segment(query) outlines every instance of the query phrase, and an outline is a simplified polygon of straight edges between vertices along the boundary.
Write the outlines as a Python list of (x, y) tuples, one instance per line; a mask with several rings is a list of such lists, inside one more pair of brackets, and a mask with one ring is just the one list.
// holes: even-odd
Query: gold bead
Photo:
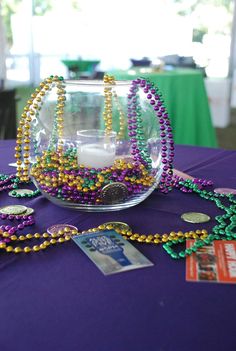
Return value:
[(136, 241), (136, 238), (133, 234), (131, 237), (130, 235), (130, 240), (134, 241), (135, 239)]
[(31, 252), (31, 248), (28, 246), (27, 245), (24, 249), (24, 252), (27, 253)]
[(11, 246), (7, 246), (6, 249), (7, 252), (11, 252), (15, 249)]
[(39, 238), (42, 236), (38, 233), (36, 233), (35, 232), (34, 237), (38, 239)]
[(11, 235), (7, 232), (3, 232), (2, 235), (4, 237), (9, 237)]
[(14, 250), (15, 253), (19, 253), (22, 252), (22, 248), (20, 247), (15, 247)]
[(57, 242), (57, 240), (55, 239), (51, 239), (50, 242), (52, 244), (56, 244)]
[(30, 234), (26, 234), (26, 238), (29, 239), (30, 239), (34, 236), (33, 235), (29, 233)]
[(1, 242), (0, 245), (0, 249), (2, 249), (6, 248), (6, 243), (5, 242)]
[(38, 250), (39, 252), (40, 248), (38, 245), (34, 245), (33, 247), (33, 251), (37, 252)]
[(16, 235), (12, 235), (11, 238), (12, 241), (16, 241), (18, 239)]
[(161, 243), (160, 242), (160, 239), (154, 239), (154, 243), (157, 244)]

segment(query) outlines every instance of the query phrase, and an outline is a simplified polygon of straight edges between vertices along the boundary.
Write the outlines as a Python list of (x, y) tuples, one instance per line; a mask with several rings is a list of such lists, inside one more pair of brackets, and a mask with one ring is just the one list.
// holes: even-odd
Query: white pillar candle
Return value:
[(83, 144), (78, 146), (78, 163), (85, 166), (85, 167), (98, 168), (102, 168), (111, 166), (114, 162), (115, 158), (115, 145), (112, 145), (100, 143), (95, 143), (91, 144)]

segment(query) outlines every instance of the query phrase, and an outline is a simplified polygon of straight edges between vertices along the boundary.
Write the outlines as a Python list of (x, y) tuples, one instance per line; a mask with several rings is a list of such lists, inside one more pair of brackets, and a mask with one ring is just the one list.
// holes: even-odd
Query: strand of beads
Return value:
[[(58, 243), (60, 244), (68, 241), (72, 238), (70, 237), (72, 236), (68, 235), (69, 232), (66, 227), (64, 230), (50, 235), (46, 232), (42, 234), (38, 233), (33, 234), (29, 233), (25, 235), (20, 235), (19, 237), (15, 235), (11, 235), (7, 232), (0, 233), (0, 237), (1, 236), (9, 241), (5, 242), (0, 242), (0, 249), (2, 249), (9, 253), (16, 253), (14, 254), (23, 253), (37, 252), (43, 250), (44, 250), (51, 245), (54, 245)], [(37, 245), (29, 246), (28, 245), (24, 247), (19, 246), (13, 247), (12, 245), (8, 245), (9, 242), (14, 243), (22, 242), (32, 240), (36, 240), (34, 239), (38, 239), (42, 241), (41, 244)], [(79, 233), (76, 231), (72, 231), (70, 234), (75, 235)]]
[(18, 223), (20, 224), (14, 226), (6, 225), (2, 225), (0, 226), (0, 230), (4, 232), (4, 231), (9, 233), (10, 236), (15, 234), (18, 230), (22, 230), (26, 227), (28, 226), (32, 226), (35, 222), (34, 217), (31, 215), (12, 215), (0, 214), (0, 218), (3, 220), (7, 220), (11, 221), (16, 220), (22, 223)]
[(9, 175), (1, 174), (0, 175), (0, 192), (3, 191), (10, 191), (9, 194), (14, 197), (19, 198), (26, 198), (24, 197), (31, 198), (37, 196), (40, 194), (40, 191), (38, 190), (27, 192), (27, 189), (25, 189), (25, 193), (22, 191), (18, 191), (19, 189), (19, 184), (21, 184), (22, 183), (18, 177), (14, 174)]
[[(160, 132), (162, 148), (161, 146), (162, 173), (159, 188), (164, 193), (171, 189), (171, 185), (173, 170), (174, 144), (172, 130), (168, 116), (161, 93), (160, 93), (158, 88), (154, 86), (154, 84), (145, 79), (138, 78), (138, 79), (132, 81), (132, 86), (130, 89), (130, 94), (128, 95), (129, 103), (128, 111), (129, 127), (129, 135), (131, 138), (131, 142), (133, 145), (133, 153), (138, 161), (144, 160), (142, 161), (150, 167), (150, 160), (144, 141), (142, 134), (141, 116), (137, 93), (138, 87), (142, 88), (148, 99), (150, 104), (153, 108), (159, 121), (161, 134)], [(139, 133), (135, 131), (137, 125), (139, 129)]]
[(158, 234), (160, 233), (152, 234), (145, 234), (133, 233), (132, 230), (128, 230), (124, 229), (121, 230), (114, 225), (110, 224), (108, 225), (101, 225), (97, 228), (94, 229), (97, 230), (111, 230), (111, 229), (115, 230), (120, 234), (126, 239), (133, 241), (136, 241), (140, 243), (155, 244), (160, 244), (165, 243), (170, 241), (171, 242), (181, 238), (182, 239), (184, 240), (189, 239), (199, 239), (203, 240), (203, 239), (207, 238), (208, 234), (206, 230), (205, 229), (201, 229), (194, 231), (189, 231), (184, 233), (181, 231), (176, 231), (178, 232), (173, 231), (168, 234)]
[[(37, 113), (41, 106), (43, 97), (51, 90), (54, 85), (56, 85), (58, 89), (58, 105), (57, 118), (58, 126), (57, 124), (59, 139), (62, 139), (63, 124), (63, 119), (61, 119), (61, 115), (63, 110), (65, 97), (64, 95), (64, 91), (62, 87), (63, 77), (51, 76), (40, 83), (40, 87), (35, 89), (35, 92), (31, 95), (31, 99), (29, 99), (23, 113), (22, 113), (21, 117), (17, 131), (17, 137), (15, 150), (16, 150), (15, 156), (17, 164), (17, 171), (16, 175), (20, 180), (22, 182), (29, 182), (30, 149), (31, 135), (30, 128), (32, 119), (36, 118)], [(62, 146), (60, 142), (58, 147), (60, 152), (62, 150)]]
[[(218, 223), (212, 229), (212, 233), (206, 238), (198, 240), (193, 244), (191, 248), (188, 248), (179, 252), (175, 252), (172, 247), (172, 246), (183, 243), (185, 241), (181, 238), (176, 240), (170, 243), (170, 241), (162, 246), (170, 256), (175, 259), (183, 258), (197, 251), (197, 249), (205, 245), (209, 245), (215, 240), (235, 240), (236, 238), (235, 228), (236, 224), (236, 201), (232, 194), (228, 195), (219, 194), (200, 189), (197, 184), (190, 180), (185, 180), (178, 183), (185, 188), (190, 190), (206, 200), (214, 202), (219, 209), (224, 211), (224, 214), (215, 218)], [(227, 201), (231, 204), (228, 206), (224, 205), (222, 201)], [(226, 224), (228, 220), (229, 224)]]
[(0, 177), (0, 191), (16, 189), (18, 188), (18, 183), (21, 181), (13, 174), (9, 175), (1, 174)]
[[(154, 244), (157, 245), (162, 244), (168, 242), (175, 242), (177, 239), (180, 240), (192, 239), (203, 240), (208, 237), (207, 231), (203, 229), (183, 233), (182, 231), (172, 232), (168, 234), (153, 234), (148, 235), (133, 233), (131, 229), (119, 229), (116, 225), (109, 224), (107, 225), (101, 225), (97, 227), (89, 229), (85, 231), (79, 232), (66, 227), (64, 229), (50, 235), (46, 232), (42, 234), (39, 233), (22, 235), (18, 236), (14, 235), (10, 235), (7, 231), (1, 233), (0, 229), (0, 236), (6, 240), (0, 242), (0, 248), (7, 252), (16, 253), (23, 253), (36, 252), (41, 250), (45, 250), (48, 246), (66, 242), (70, 240), (74, 235), (77, 235), (107, 230), (114, 230), (128, 240), (136, 241), (140, 243)], [(23, 248), (19, 246), (14, 247), (11, 245), (7, 245), (10, 243), (17, 243), (36, 239), (41, 239), (41, 240), (48, 239), (42, 242), (40, 245), (35, 245), (32, 247), (27, 246)]]
[[(16, 189), (10, 192), (11, 196), (18, 198), (32, 198), (37, 196), (40, 195), (40, 191), (37, 189), (33, 191), (33, 190), (29, 192), (27, 190), (29, 189), (23, 189), (13, 188)], [(19, 190), (21, 190), (20, 192), (19, 194)]]
[[(194, 191), (191, 188), (187, 187), (186, 187), (180, 183), (185, 181), (185, 179), (175, 174), (173, 174), (172, 179), (172, 184), (171, 182), (172, 187), (179, 189), (183, 192), (188, 193), (186, 192), (190, 193)], [(193, 178), (192, 182), (197, 185), (199, 189), (203, 189), (205, 187), (212, 186), (213, 184), (214, 183), (210, 180), (207, 180), (199, 178)]]
[(104, 96), (105, 94), (104, 101), (104, 109), (103, 116), (105, 124), (105, 131), (108, 133), (112, 131), (112, 90), (111, 85), (114, 85), (114, 77), (106, 75), (104, 75), (103, 81), (105, 86), (104, 89)]
[(103, 115), (106, 129), (108, 132), (112, 130), (112, 96), (114, 97), (114, 101), (119, 113), (119, 130), (117, 135), (117, 139), (121, 141), (124, 136), (125, 124), (125, 115), (121, 105), (117, 94), (114, 88), (116, 84), (115, 79), (113, 76), (105, 75), (103, 80), (105, 85), (104, 92), (105, 98), (104, 105), (104, 111)]

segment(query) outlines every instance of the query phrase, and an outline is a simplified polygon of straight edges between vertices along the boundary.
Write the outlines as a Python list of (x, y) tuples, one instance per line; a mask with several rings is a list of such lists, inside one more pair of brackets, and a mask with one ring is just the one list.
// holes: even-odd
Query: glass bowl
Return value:
[(174, 148), (170, 122), (159, 90), (150, 83), (142, 79), (137, 79), (133, 81), (83, 81), (50, 79), (45, 81), (34, 96), (32, 107), (36, 100), (35, 113), (31, 113), (31, 131), (30, 176), (37, 187), (48, 200), (60, 206), (87, 211), (105, 211), (120, 210), (136, 205), (147, 198), (157, 186), (165, 192), (170, 184), (172, 171), (173, 152)]

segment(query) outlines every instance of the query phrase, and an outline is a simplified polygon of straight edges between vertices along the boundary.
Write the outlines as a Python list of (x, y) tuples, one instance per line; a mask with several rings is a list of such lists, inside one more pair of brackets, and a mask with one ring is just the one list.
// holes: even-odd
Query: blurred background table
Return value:
[(95, 73), (95, 70), (96, 66), (101, 62), (97, 60), (79, 60), (81, 59), (75, 60), (66, 59), (61, 62), (67, 67), (68, 71), (68, 77), (71, 79), (78, 79), (82, 76), (91, 78)]
[(116, 70), (109, 72), (114, 75), (117, 80), (131, 80), (138, 77), (148, 78), (159, 87), (163, 95), (166, 106), (170, 116), (174, 133), (174, 139), (177, 144), (185, 144), (198, 146), (215, 147), (217, 146), (215, 131), (212, 122), (202, 71), (195, 69), (176, 69), (169, 71), (161, 71), (155, 72), (148, 68), (143, 69), (141, 68), (124, 71)]

